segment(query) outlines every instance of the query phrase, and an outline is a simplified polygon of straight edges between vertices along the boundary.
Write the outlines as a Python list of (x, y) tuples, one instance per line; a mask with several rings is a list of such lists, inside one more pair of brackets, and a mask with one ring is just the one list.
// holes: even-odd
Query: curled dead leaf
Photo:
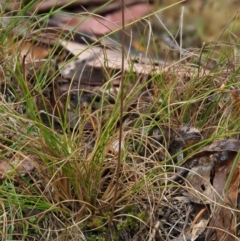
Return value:
[[(186, 178), (191, 185), (188, 195), (190, 200), (193, 202), (198, 203), (210, 204), (212, 214), (212, 218), (209, 225), (214, 229), (208, 229), (206, 236), (208, 240), (214, 231), (219, 239), (227, 241), (235, 240), (234, 236), (236, 235), (236, 211), (237, 207), (238, 193), (240, 181), (239, 177), (240, 175), (240, 167), (238, 163), (228, 186), (226, 188), (226, 184), (233, 166), (237, 162), (235, 160), (240, 149), (240, 141), (235, 139), (226, 139), (217, 141), (203, 148), (197, 153), (187, 160), (186, 164), (190, 170)], [(216, 203), (222, 204), (217, 206)]]
[[(194, 167), (198, 166), (207, 161), (208, 162), (220, 163), (228, 160), (229, 154), (231, 152), (237, 153), (240, 149), (240, 140), (234, 139), (226, 139), (222, 140), (219, 140), (203, 148), (198, 152), (185, 161), (182, 165), (184, 169), (180, 168), (179, 170), (178, 168), (178, 174), (183, 177), (187, 175), (190, 169)], [(179, 179), (178, 176), (175, 180)]]

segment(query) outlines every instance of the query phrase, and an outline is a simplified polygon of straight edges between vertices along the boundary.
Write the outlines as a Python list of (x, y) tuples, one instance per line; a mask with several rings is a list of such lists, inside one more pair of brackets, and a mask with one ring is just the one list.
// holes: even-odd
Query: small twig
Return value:
[(202, 215), (206, 210), (206, 208), (201, 209), (203, 210), (199, 210), (201, 211), (197, 214), (192, 223), (190, 229), (194, 228), (193, 227), (198, 221)]
[(22, 68), (24, 79), (26, 79), (26, 75), (25, 77), (26, 74), (26, 70), (25, 72), (26, 66), (25, 68), (26, 57), (28, 56), (24, 55), (22, 59)]
[(183, 21), (184, 11), (184, 7), (182, 7), (182, 9), (180, 17), (180, 47), (179, 45), (180, 49), (180, 59), (182, 59), (182, 45), (183, 31)]

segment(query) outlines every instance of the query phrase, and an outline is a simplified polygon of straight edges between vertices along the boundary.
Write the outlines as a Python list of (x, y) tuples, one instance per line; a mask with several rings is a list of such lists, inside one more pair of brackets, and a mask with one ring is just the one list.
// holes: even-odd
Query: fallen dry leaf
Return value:
[[(205, 147), (187, 161), (188, 165), (192, 165), (186, 179), (188, 180), (192, 187), (189, 191), (189, 197), (192, 202), (199, 203), (207, 203), (211, 205), (212, 217), (209, 226), (214, 227), (214, 230), (219, 240), (223, 240), (228, 241), (235, 240), (234, 237), (236, 234), (236, 214), (233, 210), (237, 210), (237, 202), (238, 196), (240, 167), (239, 164), (235, 170), (229, 186), (227, 190), (224, 189), (237, 154), (240, 149), (240, 141), (235, 139), (226, 139), (217, 141)], [(210, 239), (213, 229), (208, 229), (207, 234), (207, 238)], [(222, 206), (215, 205), (216, 202), (222, 205)], [(215, 174), (211, 174), (213, 169)], [(212, 184), (210, 183), (213, 178)], [(203, 198), (204, 195), (207, 198)]]
[[(101, 68), (115, 70), (121, 70), (122, 64), (122, 59), (121, 52), (118, 50), (108, 49), (97, 46), (89, 46), (85, 44), (82, 44), (71, 41), (61, 40), (61, 44), (71, 53), (78, 57), (78, 60), (70, 62), (71, 67), (70, 68), (74, 68), (74, 65), (78, 64), (79, 60), (84, 63), (86, 63), (94, 68)], [(136, 61), (136, 55), (130, 54), (126, 56), (124, 63), (125, 71), (129, 72), (133, 72), (142, 76), (148, 77), (152, 75), (159, 74), (165, 74), (164, 78), (169, 85), (173, 83), (166, 80), (170, 79), (172, 82), (174, 78), (179, 79), (183, 79), (190, 78), (197, 75), (201, 78), (209, 74), (209, 71), (188, 66), (184, 65), (177, 65), (179, 66), (164, 64), (166, 65), (161, 65), (161, 61), (159, 65), (147, 64)], [(63, 77), (65, 75), (65, 71), (69, 73), (69, 65), (65, 65), (65, 66), (62, 70)], [(75, 78), (79, 78), (76, 75)], [(181, 91), (184, 92), (184, 89)]]
[(237, 209), (237, 204), (240, 176), (240, 168), (239, 163), (234, 173), (228, 189), (224, 193), (224, 188), (227, 180), (229, 176), (234, 160), (235, 162), (236, 153), (232, 153), (232, 155), (229, 155), (227, 161), (216, 164), (215, 169), (215, 174), (213, 182), (213, 185), (217, 192), (218, 192), (219, 196), (217, 200), (220, 204), (225, 206), (220, 206), (212, 205), (213, 217), (209, 225), (216, 228), (216, 234), (219, 239), (226, 241), (230, 241), (235, 240), (233, 236), (236, 235), (236, 213), (230, 209)]
[(30, 62), (34, 62), (35, 60), (46, 59), (50, 51), (50, 49), (45, 48), (41, 46), (38, 46), (29, 42), (23, 42), (20, 46), (20, 54), (22, 59), (25, 58), (25, 61)]
[[(180, 176), (186, 176), (191, 168), (198, 166), (205, 162), (210, 160), (211, 162), (218, 163), (224, 162), (224, 161), (228, 160), (228, 152), (233, 152), (237, 153), (239, 151), (240, 147), (240, 140), (234, 139), (223, 139), (225, 140), (220, 140), (213, 143), (203, 148), (185, 161), (182, 165), (185, 169), (179, 169), (178, 173), (179, 173)], [(212, 158), (207, 158), (210, 157)]]
[(188, 174), (186, 178), (186, 179), (190, 185), (190, 187), (188, 190), (188, 196), (191, 201), (195, 203), (211, 203), (213, 199), (214, 201), (215, 199), (215, 194), (212, 186), (210, 182), (212, 169), (215, 163), (211, 162), (206, 162), (205, 165), (201, 165), (197, 167), (192, 168), (190, 172)]
[(201, 220), (192, 227), (192, 234), (191, 241), (193, 241), (197, 239), (201, 233), (203, 233), (206, 228), (209, 221), (210, 220), (201, 219), (203, 220)]
[[(122, 28), (122, 12), (119, 7), (119, 10), (109, 13), (104, 16), (88, 13), (90, 12), (83, 12), (80, 8), (78, 14), (73, 16), (72, 13), (65, 12), (63, 13), (54, 14), (49, 21), (48, 25), (52, 27), (60, 27), (64, 29), (70, 30), (74, 30), (78, 32), (82, 32), (90, 34), (99, 35), (103, 35), (108, 33), (114, 30)], [(146, 3), (140, 3), (125, 7), (124, 11), (125, 15), (125, 24), (128, 24), (146, 15), (153, 10), (153, 6)]]
[(19, 174), (23, 175), (29, 173), (34, 170), (35, 166), (33, 164), (33, 160), (40, 160), (38, 159), (40, 158), (35, 155), (31, 154), (27, 156), (21, 156), (16, 154), (16, 155), (9, 157), (3, 158), (5, 159), (0, 159), (0, 179), (2, 179), (9, 175), (11, 176), (13, 175), (14, 176)]
[[(59, 1), (53, 0), (43, 0), (38, 3), (37, 3), (32, 7), (31, 11), (38, 12), (43, 12), (51, 10), (53, 7), (56, 8), (62, 7), (67, 5), (69, 9), (70, 8), (81, 8), (81, 6), (89, 5), (94, 6), (98, 9), (98, 13), (101, 12), (102, 14), (106, 12), (111, 10), (120, 9), (121, 7), (121, 1), (117, 0), (114, 0), (109, 3), (109, 1), (107, 0), (77, 0), (69, 2), (69, 0), (57, 0)], [(125, 6), (128, 6), (133, 4), (142, 3), (149, 3), (153, 1), (149, 0), (125, 0), (124, 2)], [(19, 5), (15, 5), (9, 3), (9, 7), (11, 6), (15, 8), (19, 9)], [(100, 9), (97, 8), (103, 4), (105, 4), (108, 3), (103, 10), (101, 7)], [(29, 2), (30, 1), (25, 1), (25, 3)]]

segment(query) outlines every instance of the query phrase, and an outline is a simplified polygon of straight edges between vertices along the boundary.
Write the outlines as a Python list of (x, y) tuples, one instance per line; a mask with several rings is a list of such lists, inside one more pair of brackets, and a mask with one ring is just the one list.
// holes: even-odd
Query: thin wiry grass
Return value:
[[(49, 78), (45, 70), (40, 73), (36, 73), (37, 81), (33, 88), (27, 84), (20, 59), (13, 58), (15, 69), (9, 63), (8, 70), (15, 81), (5, 77), (10, 88), (5, 87), (9, 92), (10, 102), (2, 102), (1, 115), (2, 131), (1, 146), (4, 150), (0, 157), (6, 160), (10, 154), (27, 155), (32, 152), (39, 157), (40, 161), (31, 160), (35, 166), (35, 171), (26, 176), (14, 177), (15, 170), (11, 171), (2, 181), (1, 190), (2, 200), (1, 218), (2, 238), (6, 240), (19, 239), (23, 240), (42, 239), (58, 239), (81, 240), (88, 238), (104, 237), (113, 199), (113, 193), (116, 187), (115, 176), (118, 151), (116, 147), (118, 142), (119, 98), (115, 104), (104, 105), (98, 110), (79, 115), (81, 119), (80, 128), (77, 124), (72, 132), (68, 129), (66, 116), (60, 120), (61, 132), (56, 131), (53, 125), (46, 126), (41, 119), (37, 105), (35, 101), (36, 94), (33, 90), (40, 94)], [(179, 69), (178, 64), (172, 73), (157, 74), (142, 84), (139, 78), (132, 83), (130, 77), (126, 76), (126, 83), (132, 86), (131, 92), (126, 91), (124, 102), (126, 109), (124, 113), (125, 121), (123, 125), (123, 143), (119, 181), (119, 188), (116, 199), (116, 206), (113, 217), (116, 226), (114, 236), (130, 238), (130, 233), (134, 230), (142, 231), (142, 240), (146, 240), (150, 233), (145, 231), (154, 225), (156, 214), (169, 204), (166, 200), (174, 197), (174, 191), (169, 191), (175, 185), (167, 183), (177, 165), (168, 151), (168, 141), (164, 131), (179, 126), (183, 123), (189, 123), (202, 129), (205, 140), (181, 151), (190, 153), (186, 155), (184, 161), (202, 146), (214, 140), (233, 136), (239, 133), (237, 124), (239, 120), (238, 113), (234, 113), (236, 106), (233, 101), (230, 88), (234, 83), (234, 78), (238, 75), (238, 71), (230, 72), (230, 78), (222, 85), (221, 75), (223, 70), (218, 68), (202, 77), (194, 76), (186, 79), (175, 76)], [(164, 140), (160, 143), (148, 134), (157, 126)], [(95, 121), (95, 128), (93, 132), (88, 132), (82, 128), (90, 119)], [(7, 45), (4, 38), (2, 42), (6, 48), (16, 48)], [(152, 94), (151, 98), (144, 99), (143, 91), (147, 95)], [(224, 92), (231, 94), (224, 100)], [(166, 237), (174, 236), (166, 231)], [(46, 59), (46, 68), (50, 61)], [(182, 224), (180, 218), (177, 226)], [(129, 75), (135, 76), (134, 72)], [(9, 31), (13, 26), (9, 26)]]

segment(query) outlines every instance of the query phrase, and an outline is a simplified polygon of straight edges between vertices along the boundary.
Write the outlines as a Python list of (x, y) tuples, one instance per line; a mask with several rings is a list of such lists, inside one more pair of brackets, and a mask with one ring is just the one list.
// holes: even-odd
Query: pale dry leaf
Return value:
[(188, 190), (188, 195), (190, 200), (195, 203), (211, 203), (214, 199), (215, 201), (215, 194), (212, 186), (210, 182), (210, 178), (212, 169), (214, 165), (214, 162), (210, 162), (205, 165), (201, 165), (193, 168), (191, 170), (188, 174), (186, 178), (188, 182), (189, 184), (190, 182), (190, 187)]
[(32, 162), (40, 159), (35, 155), (31, 154), (28, 156), (24, 156), (26, 157), (15, 155), (11, 157), (7, 157), (4, 159), (0, 159), (0, 178), (2, 179), (8, 175), (10, 175), (9, 174), (14, 176), (19, 174), (23, 175), (28, 173), (34, 170), (35, 167)]
[[(101, 47), (97, 46), (92, 46), (85, 44), (81, 44), (76, 42), (63, 40), (59, 40), (62, 46), (77, 57), (79, 59), (75, 61), (80, 61), (87, 63), (89, 65), (98, 68), (104, 68), (120, 70), (122, 69), (122, 56), (120, 51)], [(138, 59), (138, 55), (128, 55), (128, 58), (125, 58), (124, 61), (125, 71), (129, 72), (133, 72), (140, 75), (151, 76), (164, 73), (170, 77), (165, 76), (164, 79), (172, 81), (174, 78), (179, 79), (193, 78), (191, 77), (197, 76), (201, 78), (209, 74), (209, 71), (188, 66), (179, 64), (170, 65), (166, 63), (163, 65), (155, 65), (151, 64), (151, 60), (147, 65), (145, 61), (140, 63), (135, 59)], [(66, 64), (62, 70), (63, 76), (65, 71), (69, 72), (69, 65)], [(71, 61), (70, 65), (73, 67), (74, 61)], [(186, 91), (183, 88), (182, 92)], [(171, 83), (168, 84), (171, 85)]]
[[(77, 56), (80, 60), (81, 61), (86, 61), (88, 65), (93, 67), (96, 68), (106, 68), (114, 70), (114, 69), (119, 70), (121, 69), (122, 65), (121, 58), (122, 60), (121, 53), (118, 51), (111, 50), (109, 49), (105, 49), (105, 50), (100, 47), (96, 47), (96, 46), (91, 47), (86, 45), (68, 41), (61, 41), (62, 45), (66, 47), (70, 52)], [(126, 72), (127, 71), (133, 71), (138, 74), (143, 74), (147, 75), (151, 73), (152, 73), (155, 68), (155, 66), (136, 63), (135, 63), (130, 59), (125, 59), (124, 63)], [(69, 72), (69, 68), (66, 64), (63, 70), (62, 71), (63, 76), (65, 71)], [(71, 65), (73, 64), (72, 62)]]
[(206, 228), (209, 221), (210, 220), (201, 219), (203, 220), (201, 220), (191, 228), (194, 230), (192, 230), (192, 234), (191, 241), (195, 241), (199, 236), (199, 235), (203, 233)]

